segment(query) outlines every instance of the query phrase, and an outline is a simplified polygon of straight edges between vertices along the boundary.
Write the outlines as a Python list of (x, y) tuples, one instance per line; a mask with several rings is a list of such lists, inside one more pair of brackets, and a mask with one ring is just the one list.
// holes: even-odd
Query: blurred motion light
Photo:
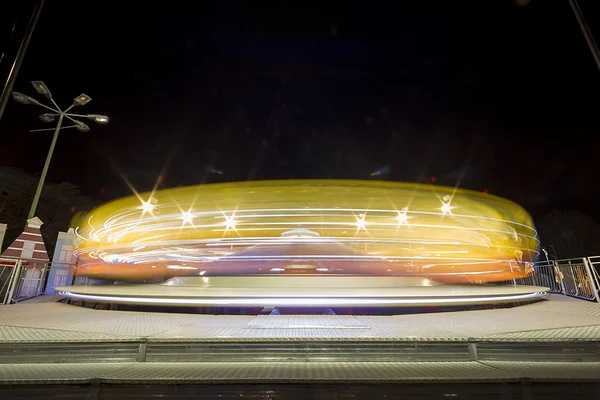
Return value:
[(88, 113), (87, 118), (92, 120), (99, 124), (105, 124), (109, 123), (109, 117), (105, 115), (93, 114), (89, 114)]
[(92, 100), (91, 97), (83, 93), (82, 93), (74, 99), (74, 105), (78, 106), (82, 106), (87, 104), (88, 103)]
[(39, 116), (40, 120), (46, 123), (48, 123), (54, 121), (55, 117), (55, 114), (49, 113), (45, 113)]
[(52, 97), (51, 93), (49, 89), (43, 81), (31, 81), (32, 84), (37, 93), (42, 95), (50, 99)]
[[(292, 275), (329, 274), (416, 276), (433, 282), (482, 284), (526, 277), (530, 274), (530, 264), (537, 258), (539, 241), (532, 220), (526, 210), (510, 201), (458, 188), (442, 187), (434, 192), (429, 185), (390, 182), (319, 180), (236, 182), (156, 190), (107, 203), (84, 217), (78, 229), (79, 274), (132, 277), (179, 276), (192, 271), (194, 276), (229, 275), (257, 275), (275, 273), (271, 268), (284, 268), (279, 273)], [(190, 271), (167, 269), (167, 265), (189, 266), (199, 268)], [(189, 221), (192, 215), (194, 225), (184, 225)], [(443, 215), (460, 209), (456, 215)], [(516, 232), (521, 242), (514, 240)], [(140, 252), (140, 246), (148, 246)]]
[(189, 266), (173, 265), (169, 265), (165, 268), (171, 269), (188, 270), (196, 270), (199, 268)]
[(39, 104), (39, 102), (33, 98), (19, 92), (12, 92), (13, 99), (19, 103), (24, 104)]

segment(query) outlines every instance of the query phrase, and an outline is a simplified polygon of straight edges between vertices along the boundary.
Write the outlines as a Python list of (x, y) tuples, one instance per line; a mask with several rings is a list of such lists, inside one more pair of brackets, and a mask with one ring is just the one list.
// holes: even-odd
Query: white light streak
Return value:
[(187, 270), (196, 270), (199, 268), (188, 266), (172, 265), (168, 265), (167, 268), (170, 269)]
[(474, 296), (459, 298), (429, 298), (425, 299), (405, 298), (335, 298), (325, 297), (321, 298), (293, 297), (260, 297), (250, 298), (246, 297), (240, 298), (233, 297), (223, 298), (174, 298), (152, 297), (140, 297), (97, 295), (90, 295), (64, 291), (60, 291), (59, 295), (66, 297), (87, 300), (121, 303), (184, 305), (210, 305), (231, 306), (235, 305), (246, 306), (332, 306), (354, 305), (375, 306), (412, 305), (422, 304), (426, 305), (461, 304), (472, 304), (490, 302), (520, 301), (544, 297), (547, 292), (537, 292), (524, 294), (491, 296)]

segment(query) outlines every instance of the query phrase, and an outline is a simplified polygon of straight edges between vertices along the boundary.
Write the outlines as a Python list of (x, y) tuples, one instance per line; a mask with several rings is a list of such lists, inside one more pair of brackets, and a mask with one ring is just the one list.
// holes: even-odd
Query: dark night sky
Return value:
[[(564, 206), (596, 214), (600, 118), (596, 117), (599, 108), (600, 76), (567, 0), (534, 1), (523, 7), (510, 0), (420, 2), (346, 1), (341, 2), (177, 1), (156, 3), (138, 2), (47, 0), (14, 89), (34, 95), (29, 80), (42, 79), (49, 85), (59, 104), (68, 105), (82, 91), (94, 98), (84, 111), (110, 115), (109, 126), (93, 126), (90, 133), (62, 132), (48, 177), (51, 182), (67, 181), (80, 185), (82, 192), (99, 200), (109, 200), (129, 193), (121, 177), (127, 177), (137, 189), (148, 190), (161, 173), (165, 187), (223, 180), (295, 178), (369, 178), (369, 173), (383, 166), (390, 167), (389, 180), (422, 181), (436, 175), (438, 183), (455, 184), (462, 168), (468, 167), (460, 185), (514, 199), (536, 215)], [(3, 154), (0, 164), (19, 167), (33, 173), (40, 172), (52, 135), (27, 131), (44, 125), (36, 118), (43, 110), (10, 102), (0, 125)], [(600, 32), (600, 4), (593, 0), (579, 0), (592, 32)], [(225, 172), (222, 177), (206, 173), (207, 164)]]

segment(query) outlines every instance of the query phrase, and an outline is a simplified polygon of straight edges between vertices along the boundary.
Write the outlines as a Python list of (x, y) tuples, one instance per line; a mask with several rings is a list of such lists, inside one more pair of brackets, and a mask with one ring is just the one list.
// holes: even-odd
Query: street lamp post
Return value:
[[(18, 92), (12, 92), (13, 99), (22, 104), (30, 104), (37, 105), (52, 111), (51, 113), (45, 113), (39, 116), (43, 122), (52, 122), (58, 117), (56, 128), (51, 128), (30, 130), (30, 132), (49, 131), (54, 131), (53, 137), (40, 178), (28, 216), (29, 219), (34, 217), (54, 150), (60, 130), (71, 128), (75, 128), (82, 132), (87, 132), (91, 129), (88, 125), (74, 118), (86, 118), (94, 121), (99, 124), (106, 124), (110, 121), (106, 115), (92, 114), (74, 114), (69, 112), (73, 107), (86, 105), (92, 100), (88, 95), (84, 94), (79, 95), (74, 99), (73, 104), (63, 111), (54, 100), (48, 87), (41, 81), (31, 81), (37, 93), (42, 95), (49, 99), (55, 108), (46, 105), (41, 103), (34, 98)], [(73, 122), (73, 125), (63, 126), (62, 124), (65, 118)]]
[(597, 66), (600, 70), (600, 50), (599, 50), (592, 33), (589, 28), (581, 10), (576, 0), (569, 0), (570, 5), (574, 13), (581, 30), (591, 52)]

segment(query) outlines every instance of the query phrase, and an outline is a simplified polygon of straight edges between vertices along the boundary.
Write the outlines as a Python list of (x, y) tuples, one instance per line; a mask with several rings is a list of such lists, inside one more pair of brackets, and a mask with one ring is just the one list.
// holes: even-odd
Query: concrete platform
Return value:
[(137, 338), (234, 340), (239, 339), (272, 340), (289, 339), (320, 340), (357, 339), (366, 340), (391, 339), (430, 340), (434, 339), (455, 340), (477, 338), (565, 340), (569, 339), (600, 340), (600, 304), (571, 298), (560, 295), (549, 295), (548, 300), (516, 307), (487, 310), (383, 316), (305, 315), (254, 316), (232, 315), (210, 315), (186, 313), (166, 313), (98, 310), (54, 302), (56, 297), (49, 298), (53, 302), (41, 302), (44, 297), (22, 303), (0, 307), (0, 341), (33, 341), (114, 340)]
[(98, 380), (109, 383), (186, 383), (345, 382), (512, 382), (525, 379), (552, 381), (600, 381), (600, 304), (550, 294), (549, 300), (512, 308), (472, 311), (384, 316), (289, 315), (267, 316), (208, 315), (97, 310), (41, 300), (0, 307), (0, 383), (78, 383)]

